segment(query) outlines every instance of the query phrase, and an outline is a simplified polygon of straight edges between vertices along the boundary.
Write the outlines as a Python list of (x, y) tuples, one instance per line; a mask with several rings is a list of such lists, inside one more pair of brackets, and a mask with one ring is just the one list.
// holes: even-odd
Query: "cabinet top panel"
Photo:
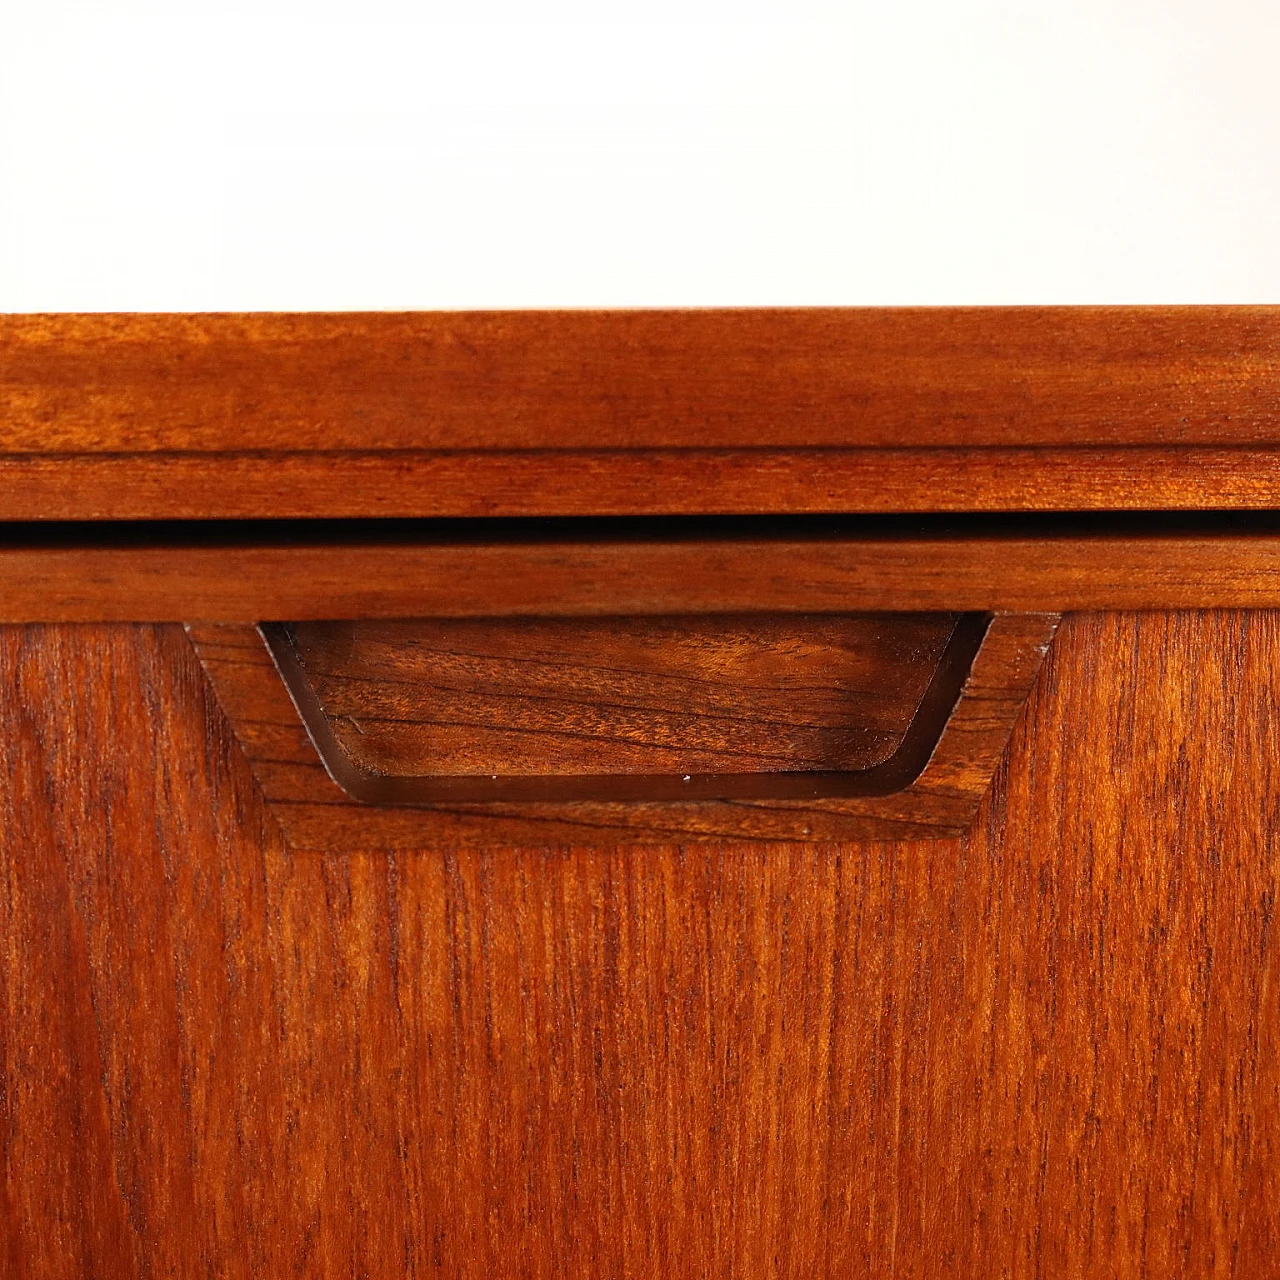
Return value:
[(361, 313), (62, 314), (0, 316), (0, 519), (616, 514), (1275, 507), (1280, 449), (1280, 307), (1023, 307)]

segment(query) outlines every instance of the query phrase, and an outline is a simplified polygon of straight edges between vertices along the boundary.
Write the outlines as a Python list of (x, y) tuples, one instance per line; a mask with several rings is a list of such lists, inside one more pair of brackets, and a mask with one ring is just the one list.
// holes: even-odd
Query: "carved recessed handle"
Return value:
[(403, 620), (265, 625), (262, 634), (329, 774), (350, 796), (365, 803), (410, 805), (447, 801), (669, 801), (838, 797), (892, 794), (922, 771), (961, 692), (989, 619), (972, 614), (694, 616), (635, 618)]
[(307, 848), (415, 848), (443, 838), (471, 843), (648, 840), (702, 838), (831, 839), (948, 834), (963, 830), (988, 782), (1056, 624), (1056, 616), (948, 613), (768, 614), (621, 617), (376, 619), (188, 628), (266, 795), (295, 844)]

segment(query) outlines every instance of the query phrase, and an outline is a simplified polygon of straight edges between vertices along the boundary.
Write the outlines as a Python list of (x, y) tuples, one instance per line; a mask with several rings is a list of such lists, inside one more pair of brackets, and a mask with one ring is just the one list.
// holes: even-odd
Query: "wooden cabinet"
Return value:
[(1280, 310), (1250, 309), (352, 317), (9, 317), (0, 323), (0, 681), (0, 941), (0, 1275), (22, 1277), (330, 1275), (492, 1277), (1267, 1276), (1280, 1273), (1280, 963), (1273, 920), (1280, 870), (1280, 481)]

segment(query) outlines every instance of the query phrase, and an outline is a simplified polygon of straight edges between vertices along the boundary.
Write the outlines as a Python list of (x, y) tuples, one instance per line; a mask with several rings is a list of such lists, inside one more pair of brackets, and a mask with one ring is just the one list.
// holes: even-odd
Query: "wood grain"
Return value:
[(1193, 446), (798, 449), (793, 448), (707, 449), (691, 446), (680, 449), (316, 452), (0, 455), (0, 520), (69, 520), (619, 516), (880, 513), (919, 511), (1264, 510), (1280, 508), (1280, 450), (1263, 446), (1212, 448)]
[(183, 529), (174, 541), (149, 541), (97, 527), (45, 541), (27, 531), (0, 544), (0, 622), (321, 620), (346, 618), (633, 615), (765, 612), (1057, 612), (1083, 609), (1280, 607), (1280, 526), (1270, 517), (1171, 528), (1158, 520), (1126, 526), (971, 524), (953, 532), (924, 520), (918, 528), (894, 524), (885, 532), (863, 524), (814, 533), (747, 531), (681, 533), (665, 526), (627, 534), (512, 532), (454, 531), (443, 535), (318, 533), (295, 529), (203, 538)]
[(297, 848), (322, 850), (414, 849), (443, 840), (467, 846), (536, 845), (586, 840), (649, 843), (681, 838), (765, 840), (928, 837), (965, 831), (1004, 751), (1008, 737), (1057, 625), (1057, 615), (1005, 615), (992, 619), (960, 618), (895, 752), (863, 773), (776, 774), (762, 787), (759, 775), (695, 776), (676, 787), (654, 788), (652, 778), (586, 777), (578, 787), (529, 787), (519, 778), (484, 779), (435, 777), (423, 788), (417, 779), (352, 775), (338, 746), (330, 740), (322, 711), (281, 679), (280, 655), (268, 637), (252, 626), (198, 624), (187, 628), (274, 815)]
[(1048, 308), (778, 309), (578, 312), (0, 316), (0, 519), (36, 519), (843, 512), (850, 511), (1276, 507), (1280, 432), (1280, 307)]
[(769, 446), (1071, 445), (1280, 443), (1280, 307), (997, 307), (274, 314), (6, 315), (0, 328), (0, 404), (7, 453), (92, 454), (163, 451), (756, 447)]
[(354, 768), (382, 777), (648, 775), (747, 774), (860, 772), (884, 763), (901, 744), (956, 627), (957, 615), (753, 615), (649, 618), (440, 620), (436, 619), (301, 623), (287, 626), (285, 642), (317, 700), (336, 745)]
[(412, 855), (301, 856), (284, 851), (180, 631), (153, 627), (9, 628), (0, 633), (6, 716), (0, 728), (0, 939), (1, 1262), (7, 1276), (94, 1276), (805, 1277), (1269, 1277), (1280, 1254), (1280, 1037), (1276, 934), (1280, 614), (1085, 616), (1068, 621), (968, 842), (465, 852), (446, 840)]

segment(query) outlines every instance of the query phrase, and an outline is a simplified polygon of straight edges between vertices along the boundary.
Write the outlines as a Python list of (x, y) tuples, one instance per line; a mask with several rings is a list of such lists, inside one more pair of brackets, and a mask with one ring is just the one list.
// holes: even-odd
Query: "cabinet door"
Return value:
[(0, 1272), (17, 1277), (152, 1276), (757, 1277), (1267, 1275), (1280, 1254), (1280, 1026), (1274, 912), (1278, 875), (1280, 613), (1075, 614), (1064, 621), (969, 837), (903, 843), (542, 848), (307, 854), (286, 849), (182, 629), (147, 625), (12, 626), (0, 629), (2, 849), (0, 1095), (4, 1121)]

